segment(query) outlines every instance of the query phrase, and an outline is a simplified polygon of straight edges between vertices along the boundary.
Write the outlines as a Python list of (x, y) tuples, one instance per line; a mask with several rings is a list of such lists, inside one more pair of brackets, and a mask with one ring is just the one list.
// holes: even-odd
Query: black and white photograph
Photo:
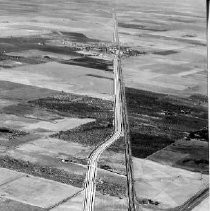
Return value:
[(209, 1), (205, 0), (0, 0), (0, 211), (209, 211), (209, 152), (208, 73), (208, 45)]

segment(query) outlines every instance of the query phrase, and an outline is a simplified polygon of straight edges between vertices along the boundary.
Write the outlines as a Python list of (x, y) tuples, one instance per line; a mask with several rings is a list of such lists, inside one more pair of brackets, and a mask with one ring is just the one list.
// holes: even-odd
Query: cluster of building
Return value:
[[(96, 55), (105, 54), (115, 54), (118, 49), (119, 48), (115, 45), (108, 43), (87, 43), (79, 43), (73, 42), (63, 41), (63, 44), (66, 46), (73, 48), (73, 50), (78, 51), (91, 52), (92, 55), (94, 51)], [(131, 48), (122, 46), (120, 49), (121, 55), (127, 57), (133, 56), (137, 56), (145, 53), (146, 52), (137, 50)]]

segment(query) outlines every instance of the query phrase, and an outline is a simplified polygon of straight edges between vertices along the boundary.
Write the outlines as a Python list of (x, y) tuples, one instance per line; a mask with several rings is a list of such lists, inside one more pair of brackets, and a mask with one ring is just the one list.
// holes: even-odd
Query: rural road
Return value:
[(209, 197), (209, 188), (208, 186), (204, 188), (197, 193), (187, 201), (179, 208), (176, 210), (181, 211), (190, 211), (192, 210), (197, 206), (205, 199), (208, 197)]

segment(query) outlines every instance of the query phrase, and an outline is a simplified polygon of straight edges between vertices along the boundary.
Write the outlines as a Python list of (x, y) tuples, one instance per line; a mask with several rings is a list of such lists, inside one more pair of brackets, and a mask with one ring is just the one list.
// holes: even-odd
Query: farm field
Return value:
[[(33, 177), (43, 178), (69, 187), (69, 195), (74, 197), (64, 202), (58, 201), (59, 206), (52, 205), (51, 210), (82, 209), (84, 194), (82, 190), (88, 167), (89, 157), (94, 149), (110, 138), (114, 131), (114, 85), (113, 60), (115, 49), (113, 42), (113, 32), (114, 28), (112, 14), (114, 7), (117, 15), (123, 75), (127, 106), (133, 167), (134, 180), (137, 202), (144, 210), (171, 209), (183, 204), (208, 184), (209, 164), (207, 74), (206, 19), (205, 1), (188, 0), (178, 1), (160, 0), (157, 5), (156, 0), (114, 0), (59, 0), (26, 0), (0, 0), (0, 163), (0, 167)], [(96, 182), (95, 210), (107, 210), (119, 211), (128, 209), (127, 178), (125, 154), (126, 146), (122, 137), (102, 153), (98, 162), (98, 172)], [(28, 208), (28, 203), (17, 198), (15, 202), (7, 196), (0, 196), (0, 210), (7, 206)], [(37, 203), (32, 210), (37, 211), (47, 208)], [(166, 189), (158, 195), (157, 189)], [(74, 190), (78, 190), (78, 194), (74, 195)], [(148, 177), (151, 172), (154, 178)]]

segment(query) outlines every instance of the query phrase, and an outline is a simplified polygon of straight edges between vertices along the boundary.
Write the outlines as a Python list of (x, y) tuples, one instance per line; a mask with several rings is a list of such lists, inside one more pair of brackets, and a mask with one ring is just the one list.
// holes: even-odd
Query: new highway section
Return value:
[[(84, 204), (84, 211), (94, 211), (94, 205), (96, 186), (97, 168), (97, 164), (101, 154), (112, 144), (116, 141), (121, 137), (124, 137), (125, 141), (129, 141), (128, 136), (128, 130), (129, 130), (127, 118), (127, 111), (125, 101), (125, 91), (122, 77), (122, 73), (119, 44), (119, 40), (117, 26), (117, 22), (115, 12), (114, 15), (114, 28), (115, 26), (114, 35), (114, 42), (116, 45), (116, 50), (113, 63), (114, 69), (114, 97), (115, 95), (114, 104), (114, 134), (107, 140), (99, 146), (93, 151), (89, 157), (88, 169), (85, 180), (84, 187), (85, 191)], [(130, 145), (127, 142), (126, 147), (129, 147), (126, 151), (126, 166), (128, 177), (128, 187), (129, 207), (129, 211), (135, 211), (134, 199), (132, 182), (129, 181), (132, 180), (131, 165), (128, 163), (131, 161), (131, 157), (127, 155), (130, 153)]]
[(122, 102), (120, 99), (121, 94), (120, 91), (120, 86), (118, 74), (115, 73), (115, 78), (114, 82), (115, 86), (115, 103), (114, 108), (115, 112), (115, 131), (111, 138), (110, 138), (99, 146), (93, 151), (89, 157), (88, 170), (86, 175), (85, 184), (85, 192), (84, 207), (84, 211), (93, 211), (94, 207), (94, 203), (96, 186), (97, 167), (97, 163), (101, 154), (112, 144), (122, 136)]

